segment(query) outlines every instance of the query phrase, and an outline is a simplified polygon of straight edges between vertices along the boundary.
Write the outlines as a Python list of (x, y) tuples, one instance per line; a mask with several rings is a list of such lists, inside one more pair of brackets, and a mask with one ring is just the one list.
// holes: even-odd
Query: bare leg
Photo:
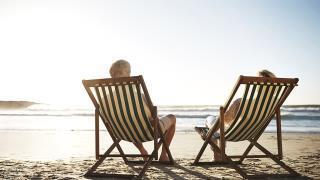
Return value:
[[(133, 143), (137, 148), (139, 150), (142, 156), (143, 155), (148, 155), (148, 153), (144, 147), (142, 143)], [(143, 157), (144, 161), (148, 160), (148, 158), (147, 157)]]
[[(212, 151), (213, 149), (214, 157), (214, 161), (221, 161), (221, 156), (220, 152), (219, 152), (215, 149), (211, 147)], [(218, 141), (216, 140), (212, 141), (214, 142), (214, 144), (218, 145)]]
[[(172, 125), (168, 128), (167, 133), (165, 137), (165, 141), (168, 146), (170, 146), (172, 140), (175, 133), (176, 125), (176, 117), (174, 115), (170, 114), (166, 116), (172, 121)], [(169, 158), (167, 152), (166, 154), (166, 150), (163, 145), (162, 147), (162, 151), (160, 156), (159, 161), (169, 161)]]

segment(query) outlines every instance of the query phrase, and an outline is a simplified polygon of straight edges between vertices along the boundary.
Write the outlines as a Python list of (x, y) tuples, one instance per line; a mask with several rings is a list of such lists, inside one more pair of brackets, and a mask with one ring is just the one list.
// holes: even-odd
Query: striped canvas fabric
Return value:
[(119, 139), (131, 142), (144, 142), (153, 140), (153, 128), (149, 120), (151, 113), (148, 107), (145, 102), (144, 97), (141, 91), (140, 84), (127, 83), (129, 84), (124, 84), (100, 85), (90, 88), (96, 100), (99, 105), (99, 109), (100, 115), (102, 119), (105, 123), (109, 124), (114, 135)]
[(237, 141), (248, 140), (253, 138), (270, 122), (271, 118), (275, 113), (275, 108), (285, 93), (289, 85), (288, 84), (270, 83), (253, 83), (251, 84), (245, 84), (245, 90), (241, 101), (240, 106), (235, 119), (233, 122), (225, 132), (225, 136), (227, 141)]

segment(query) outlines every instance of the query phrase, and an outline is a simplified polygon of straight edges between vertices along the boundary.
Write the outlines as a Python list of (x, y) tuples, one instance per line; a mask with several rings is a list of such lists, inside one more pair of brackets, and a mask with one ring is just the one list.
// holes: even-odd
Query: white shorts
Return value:
[(173, 124), (173, 120), (167, 116), (163, 116), (159, 118), (159, 121), (160, 127), (162, 131), (163, 132), (167, 131)]

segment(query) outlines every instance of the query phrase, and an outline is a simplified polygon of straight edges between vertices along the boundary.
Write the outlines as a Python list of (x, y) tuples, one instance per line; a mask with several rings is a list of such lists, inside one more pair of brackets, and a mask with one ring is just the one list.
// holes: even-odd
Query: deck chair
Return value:
[[(167, 144), (165, 143), (164, 138), (166, 132), (162, 132), (159, 124), (159, 120), (157, 114), (157, 107), (153, 105), (142, 76), (138, 76), (117, 78), (87, 80), (83, 80), (83, 84), (88, 94), (94, 105), (95, 109), (95, 153), (97, 161), (86, 173), (84, 177), (103, 177), (126, 178), (142, 178), (150, 164), (158, 159), (158, 150), (162, 144), (166, 150), (170, 160), (167, 164), (175, 164)], [(100, 173), (94, 172), (98, 167), (107, 157), (121, 157), (126, 164), (132, 162), (140, 162), (138, 161), (129, 161), (127, 157), (147, 157), (148, 161), (140, 161), (144, 164), (142, 169), (138, 175), (134, 174), (117, 174), (114, 172)], [(140, 154), (125, 154), (120, 145), (121, 140), (131, 142), (141, 142), (154, 141), (154, 145), (152, 153), (144, 156)], [(99, 118), (101, 119), (109, 134), (113, 142), (113, 143), (102, 156), (99, 152)], [(110, 154), (116, 147), (118, 151), (118, 154)], [(150, 121), (147, 116), (148, 112), (152, 117)]]
[[(257, 77), (240, 76), (229, 97), (224, 106), (220, 106), (220, 121), (209, 129), (205, 127), (196, 127), (198, 132), (200, 133), (204, 142), (200, 150), (193, 163), (193, 165), (228, 165), (232, 167), (244, 178), (254, 178), (265, 177), (266, 175), (249, 175), (239, 166), (245, 158), (270, 158), (287, 171), (290, 172), (285, 174), (268, 174), (270, 177), (274, 176), (278, 177), (285, 176), (299, 176), (299, 174), (280, 160), (283, 158), (282, 146), (281, 119), (280, 108), (294, 87), (297, 86), (298, 79)], [(264, 131), (274, 116), (276, 116), (277, 134), (277, 142), (278, 154), (273, 154), (260, 144), (257, 141)], [(244, 87), (244, 90), (239, 109), (234, 120), (227, 129), (225, 129), (224, 122), (224, 114), (228, 108), (234, 97), (241, 86)], [(225, 153), (226, 143), (227, 141), (234, 142), (247, 141), (251, 142), (242, 155), (237, 155), (229, 156)], [(200, 162), (201, 157), (208, 144), (209, 144), (221, 154), (221, 161), (205, 162)], [(265, 154), (257, 155), (249, 155), (249, 153), (254, 146), (260, 150)], [(219, 140), (220, 147), (213, 143), (213, 139)], [(234, 158), (239, 159), (237, 162)]]

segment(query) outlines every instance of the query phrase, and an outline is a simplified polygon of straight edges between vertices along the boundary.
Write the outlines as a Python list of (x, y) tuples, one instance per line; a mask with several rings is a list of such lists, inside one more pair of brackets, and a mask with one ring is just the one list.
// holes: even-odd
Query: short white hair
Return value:
[(130, 76), (131, 71), (131, 67), (129, 62), (125, 60), (121, 59), (116, 61), (111, 65), (109, 72), (111, 77), (126, 77)]

